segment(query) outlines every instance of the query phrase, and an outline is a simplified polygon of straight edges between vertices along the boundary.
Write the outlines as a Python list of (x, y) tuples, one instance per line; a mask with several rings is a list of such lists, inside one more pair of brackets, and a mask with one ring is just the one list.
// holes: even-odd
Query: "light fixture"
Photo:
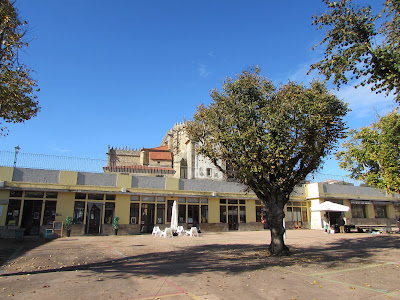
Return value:
[(18, 144), (15, 148), (15, 152), (14, 163), (14, 168), (16, 167), (18, 154), (21, 148), (20, 148)]

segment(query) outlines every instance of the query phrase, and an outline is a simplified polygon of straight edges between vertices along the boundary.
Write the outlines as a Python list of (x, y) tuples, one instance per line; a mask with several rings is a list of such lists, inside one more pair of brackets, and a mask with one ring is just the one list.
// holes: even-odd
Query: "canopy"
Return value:
[(323, 211), (330, 211), (345, 212), (349, 211), (349, 207), (335, 203), (328, 201), (326, 201), (320, 204), (314, 205), (309, 209), (314, 212)]

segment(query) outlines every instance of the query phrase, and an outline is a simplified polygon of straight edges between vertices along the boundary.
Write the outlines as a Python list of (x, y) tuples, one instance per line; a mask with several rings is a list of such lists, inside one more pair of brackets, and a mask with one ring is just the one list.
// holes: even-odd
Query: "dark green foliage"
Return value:
[(8, 0), (0, 0), (0, 119), (0, 123), (3, 127), (0, 128), (0, 135), (7, 132), (4, 123), (21, 123), (35, 116), (39, 110), (36, 93), (38, 91), (36, 82), (30, 76), (32, 70), (20, 62), (19, 55), (20, 50), (29, 45), (23, 39), (26, 29), (27, 22), (19, 20), (18, 13), (13, 3)]
[[(320, 29), (327, 29), (325, 37), (320, 43), (325, 49), (325, 55), (323, 59), (311, 66), (310, 71), (316, 69), (329, 80), (333, 75), (333, 83), (339, 88), (342, 84), (346, 84), (351, 80), (362, 80), (357, 86), (372, 85), (371, 89), (378, 93), (384, 92), (388, 95), (390, 91), (394, 93), (396, 102), (400, 102), (400, 0), (386, 0), (381, 12), (377, 15), (373, 14), (371, 6), (359, 7), (350, 0), (332, 1), (324, 0), (328, 9), (324, 14), (313, 16), (313, 23)], [(381, 22), (380, 27), (376, 24)]]
[(338, 152), (336, 155), (340, 162), (340, 167), (351, 172), (351, 177), (355, 179), (364, 181), (367, 184), (385, 190), (390, 193), (396, 192), (400, 193), (400, 116), (398, 109), (393, 111), (385, 116), (380, 118), (378, 122), (374, 123), (370, 126), (362, 128), (358, 131), (352, 130), (348, 138), (343, 146), (346, 150)]
[(267, 222), (271, 229), (272, 239), (270, 249), (273, 254), (281, 254), (286, 251), (282, 240), (275, 244), (283, 235), (282, 219), (284, 215), (283, 210), (295, 186), (305, 179), (308, 174), (318, 169), (323, 158), (333, 150), (337, 141), (344, 135), (345, 125), (342, 118), (347, 112), (347, 105), (328, 91), (324, 84), (315, 81), (308, 87), (292, 82), (277, 88), (272, 83), (259, 75), (260, 70), (256, 68), (254, 72), (243, 71), (236, 80), (227, 77), (221, 93), (215, 89), (211, 92), (212, 102), (208, 107), (200, 105), (192, 121), (187, 122), (187, 131), (191, 139), (197, 143), (197, 152), (210, 159), (221, 171), (247, 185), (265, 205), (267, 210)]

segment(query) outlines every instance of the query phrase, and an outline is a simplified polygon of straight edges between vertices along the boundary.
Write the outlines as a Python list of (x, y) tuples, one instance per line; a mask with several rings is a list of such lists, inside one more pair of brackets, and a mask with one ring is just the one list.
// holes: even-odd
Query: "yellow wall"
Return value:
[(219, 200), (221, 199), (215, 198), (209, 198), (208, 201), (209, 209), (208, 207), (209, 213), (209, 218), (208, 222), (211, 223), (219, 223), (220, 221), (220, 215)]
[(391, 204), (387, 205), (387, 217), (390, 218), (394, 218), (396, 217), (395, 212), (394, 204)]
[(119, 224), (129, 224), (130, 222), (130, 195), (126, 195), (118, 194), (120, 195), (116, 195), (115, 206), (115, 216), (119, 216)]
[(10, 167), (0, 167), (0, 181), (12, 181), (13, 175), (13, 171), (14, 169)]
[(8, 202), (9, 191), (4, 190), (0, 190), (0, 200), (2, 201), (0, 205), (2, 212), (0, 216), (0, 226), (1, 226), (5, 225), (6, 219), (7, 214)]
[(166, 177), (165, 179), (166, 181), (166, 189), (169, 190), (179, 190), (179, 178)]
[(252, 222), (256, 222), (256, 215), (255, 200), (247, 200), (246, 203), (246, 221), (247, 223)]
[(60, 171), (59, 176), (59, 184), (66, 185), (76, 185), (77, 183), (77, 172), (67, 171)]
[(57, 213), (55, 219), (55, 221), (61, 221), (65, 222), (66, 217), (69, 216), (73, 217), (74, 209), (75, 193), (60, 192), (59, 194), (58, 192), (57, 205), (57, 210), (56, 208)]
[(373, 204), (367, 204), (366, 207), (366, 217), (369, 218), (375, 218), (375, 213)]
[(348, 206), (346, 207), (350, 207), (349, 211), (344, 213), (344, 217), (346, 218), (350, 218), (352, 217), (351, 208), (351, 201), (349, 200), (343, 200), (343, 205)]
[(117, 187), (126, 188), (130, 188), (132, 184), (132, 177), (131, 175), (123, 174), (118, 174), (117, 177), (117, 181), (116, 185)]

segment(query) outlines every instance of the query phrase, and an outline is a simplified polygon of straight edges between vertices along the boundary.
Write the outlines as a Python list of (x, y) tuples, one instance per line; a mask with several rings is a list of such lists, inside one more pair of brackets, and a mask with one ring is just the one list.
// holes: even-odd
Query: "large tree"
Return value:
[[(373, 13), (374, 8), (370, 6), (358, 6), (351, 0), (345, 0), (335, 1), (323, 0), (326, 4), (328, 9), (325, 13), (313, 16), (313, 23), (320, 29), (326, 29), (326, 35), (320, 43), (325, 49), (325, 54), (323, 59), (311, 66), (310, 71), (316, 69), (329, 80), (333, 76), (333, 83), (339, 88), (341, 84), (347, 84), (351, 79), (359, 82), (357, 86), (371, 84), (371, 89), (377, 93), (384, 92), (388, 95), (390, 91), (394, 93), (396, 101), (400, 103), (400, 0), (385, 0), (383, 8), (380, 7), (381, 12), (377, 14)], [(371, 4), (379, 1), (371, 0)]]
[(328, 91), (324, 84), (314, 81), (309, 88), (292, 82), (276, 88), (272, 82), (260, 76), (260, 71), (257, 67), (254, 71), (244, 71), (235, 79), (227, 78), (223, 85), (223, 91), (211, 90), (212, 103), (208, 106), (200, 105), (192, 120), (188, 121), (186, 126), (189, 137), (197, 144), (196, 151), (208, 158), (223, 172), (249, 187), (264, 204), (267, 212), (266, 220), (271, 232), (271, 243), (268, 248), (271, 255), (284, 255), (289, 252), (283, 241), (284, 228), (283, 224), (284, 208), (295, 186), (305, 179), (308, 174), (318, 169), (323, 158), (332, 151), (338, 139), (343, 136), (345, 128), (342, 118), (347, 112), (347, 105)]
[(32, 70), (22, 63), (19, 56), (20, 50), (29, 45), (24, 39), (27, 22), (21, 20), (15, 7), (15, 1), (4, 0), (0, 0), (0, 135), (4, 135), (7, 131), (3, 123), (21, 123), (35, 116), (39, 110), (36, 93), (38, 91), (36, 81), (31, 78), (31, 74)]
[(385, 190), (391, 193), (395, 192), (400, 194), (400, 115), (397, 109), (384, 116), (370, 126), (362, 128), (359, 130), (351, 130), (348, 139), (342, 144), (345, 150), (341, 151), (336, 154), (337, 158), (340, 159), (340, 167), (349, 171), (352, 178), (363, 181), (369, 185)]

